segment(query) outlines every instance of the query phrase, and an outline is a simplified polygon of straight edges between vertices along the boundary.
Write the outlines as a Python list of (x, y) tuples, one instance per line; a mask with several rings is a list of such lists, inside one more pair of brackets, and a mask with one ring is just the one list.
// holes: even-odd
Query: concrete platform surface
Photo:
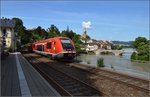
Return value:
[(1, 60), (1, 96), (60, 96), (60, 94), (44, 79), (32, 66), (22, 55), (20, 52), (16, 52), (14, 53), (10, 53), (10, 55), (5, 59)]

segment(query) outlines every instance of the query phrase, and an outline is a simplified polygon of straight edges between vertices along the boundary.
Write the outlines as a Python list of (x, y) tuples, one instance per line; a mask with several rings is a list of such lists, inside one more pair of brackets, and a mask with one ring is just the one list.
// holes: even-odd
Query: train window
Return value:
[(5, 47), (6, 46), (6, 42), (3, 42), (3, 46)]
[(48, 43), (47, 44), (47, 49), (51, 49), (51, 44), (53, 43), (50, 42)]
[(41, 51), (42, 51), (42, 45), (37, 45), (36, 48), (36, 50)]
[(54, 42), (54, 46), (56, 43), (57, 42)]
[(64, 43), (70, 43), (70, 40), (68, 39), (61, 39), (61, 42)]
[(64, 49), (70, 49), (74, 50), (74, 48), (69, 39), (61, 39), (61, 42)]

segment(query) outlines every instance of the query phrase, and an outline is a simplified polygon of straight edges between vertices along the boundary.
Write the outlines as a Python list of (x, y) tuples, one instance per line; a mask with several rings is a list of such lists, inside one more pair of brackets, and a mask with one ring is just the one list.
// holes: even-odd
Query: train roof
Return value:
[(38, 43), (47, 41), (53, 39), (58, 39), (62, 38), (71, 39), (67, 37), (53, 37), (55, 38), (50, 38), (43, 40), (35, 42), (33, 43)]

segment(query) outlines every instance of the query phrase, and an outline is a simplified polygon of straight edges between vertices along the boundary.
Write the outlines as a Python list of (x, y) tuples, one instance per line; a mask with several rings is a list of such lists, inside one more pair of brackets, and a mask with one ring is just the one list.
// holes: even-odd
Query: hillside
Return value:
[(120, 45), (131, 46), (131, 44), (134, 42), (132, 41), (112, 41), (113, 44)]

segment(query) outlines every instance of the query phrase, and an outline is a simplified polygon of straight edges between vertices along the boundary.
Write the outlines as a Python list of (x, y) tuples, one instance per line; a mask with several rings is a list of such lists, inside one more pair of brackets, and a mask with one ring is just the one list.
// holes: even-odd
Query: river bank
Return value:
[(130, 59), (131, 53), (126, 53), (124, 54), (123, 55), (123, 56), (118, 57), (120, 56), (108, 55), (97, 55), (81, 54), (79, 57), (78, 55), (76, 59), (81, 61), (83, 61), (79, 63), (85, 64), (96, 67), (97, 61), (97, 59), (103, 57), (104, 59), (104, 63), (105, 67), (103, 68), (107, 68), (113, 70), (124, 72), (132, 75), (141, 76), (139, 77), (149, 78), (149, 74), (150, 68), (149, 62), (146, 62), (142, 63), (144, 62), (131, 61)]

